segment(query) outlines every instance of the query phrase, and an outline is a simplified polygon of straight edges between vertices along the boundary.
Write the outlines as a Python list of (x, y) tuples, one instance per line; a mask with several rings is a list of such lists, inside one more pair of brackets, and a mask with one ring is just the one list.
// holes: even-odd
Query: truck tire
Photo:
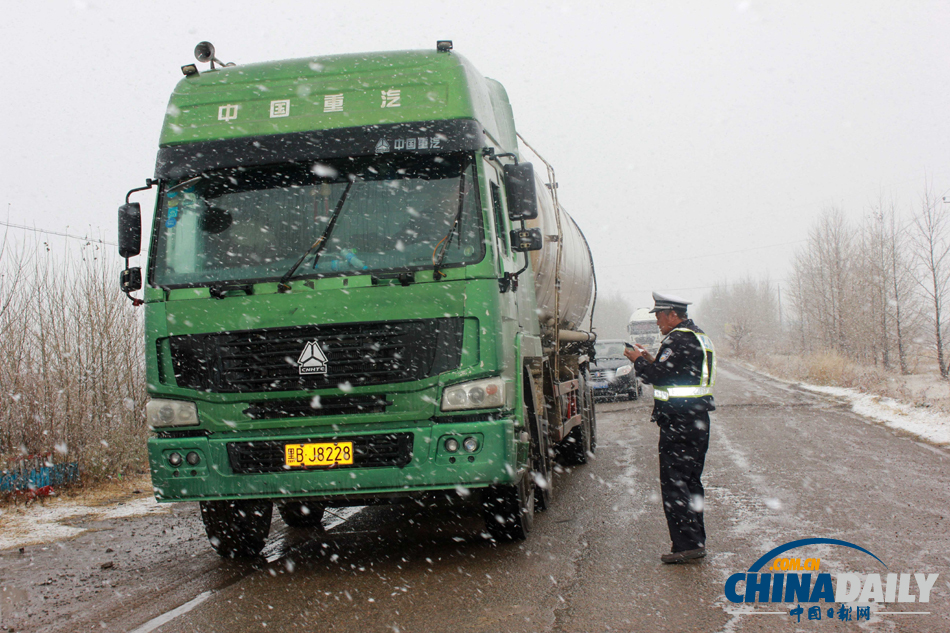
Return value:
[(534, 482), (530, 472), (525, 472), (518, 484), (490, 486), (484, 490), (482, 498), (482, 510), (487, 532), (497, 541), (512, 541), (525, 540), (533, 527), (533, 517), (535, 506)]
[(273, 505), (269, 500), (227, 500), (225, 501), (200, 501), (200, 511), (207, 535), (212, 546), (219, 555), (226, 558), (248, 558), (257, 556), (263, 549), (271, 524)]
[(281, 518), (288, 527), (297, 528), (310, 528), (321, 527), (325, 509), (325, 504), (315, 501), (291, 501), (289, 502), (279, 503), (277, 506)]
[(581, 398), (580, 408), (581, 412), (581, 424), (573, 428), (565, 438), (559, 444), (560, 461), (565, 465), (582, 465), (587, 463), (589, 453), (593, 451), (594, 412), (592, 392), (588, 387), (586, 381), (581, 380), (580, 390)]

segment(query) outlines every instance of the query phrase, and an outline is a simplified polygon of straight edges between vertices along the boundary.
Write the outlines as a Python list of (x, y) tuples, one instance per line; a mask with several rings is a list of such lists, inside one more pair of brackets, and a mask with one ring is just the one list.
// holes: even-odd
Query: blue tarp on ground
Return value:
[(57, 487), (79, 482), (80, 478), (78, 463), (50, 464), (37, 463), (33, 460), (29, 460), (10, 470), (0, 470), (0, 492), (11, 492), (35, 490), (50, 486)]

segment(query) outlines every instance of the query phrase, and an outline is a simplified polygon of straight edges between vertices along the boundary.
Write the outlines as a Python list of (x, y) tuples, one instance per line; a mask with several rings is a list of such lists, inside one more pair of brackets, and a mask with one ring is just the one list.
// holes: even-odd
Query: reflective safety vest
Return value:
[(670, 332), (686, 332), (696, 336), (703, 352), (702, 370), (699, 385), (683, 385), (660, 387), (654, 386), (654, 400), (667, 401), (671, 398), (694, 398), (712, 395), (716, 374), (716, 357), (711, 339), (705, 334), (696, 332), (686, 328), (678, 328)]

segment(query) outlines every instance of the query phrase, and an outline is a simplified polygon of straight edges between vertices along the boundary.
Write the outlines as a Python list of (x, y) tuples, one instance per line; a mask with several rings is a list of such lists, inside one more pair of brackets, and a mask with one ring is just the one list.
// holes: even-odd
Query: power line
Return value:
[(74, 235), (68, 233), (49, 230), (6, 222), (0, 222), (0, 226), (5, 226), (11, 228), (58, 236), (90, 242), (95, 242), (112, 246), (117, 246), (117, 244), (112, 242), (97, 239)]

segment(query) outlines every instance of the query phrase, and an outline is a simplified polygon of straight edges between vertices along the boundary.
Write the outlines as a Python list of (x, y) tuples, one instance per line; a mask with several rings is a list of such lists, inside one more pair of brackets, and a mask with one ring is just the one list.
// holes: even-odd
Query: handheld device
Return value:
[(624, 346), (627, 348), (631, 349), (635, 349), (635, 346), (632, 344), (628, 342), (624, 342)]

